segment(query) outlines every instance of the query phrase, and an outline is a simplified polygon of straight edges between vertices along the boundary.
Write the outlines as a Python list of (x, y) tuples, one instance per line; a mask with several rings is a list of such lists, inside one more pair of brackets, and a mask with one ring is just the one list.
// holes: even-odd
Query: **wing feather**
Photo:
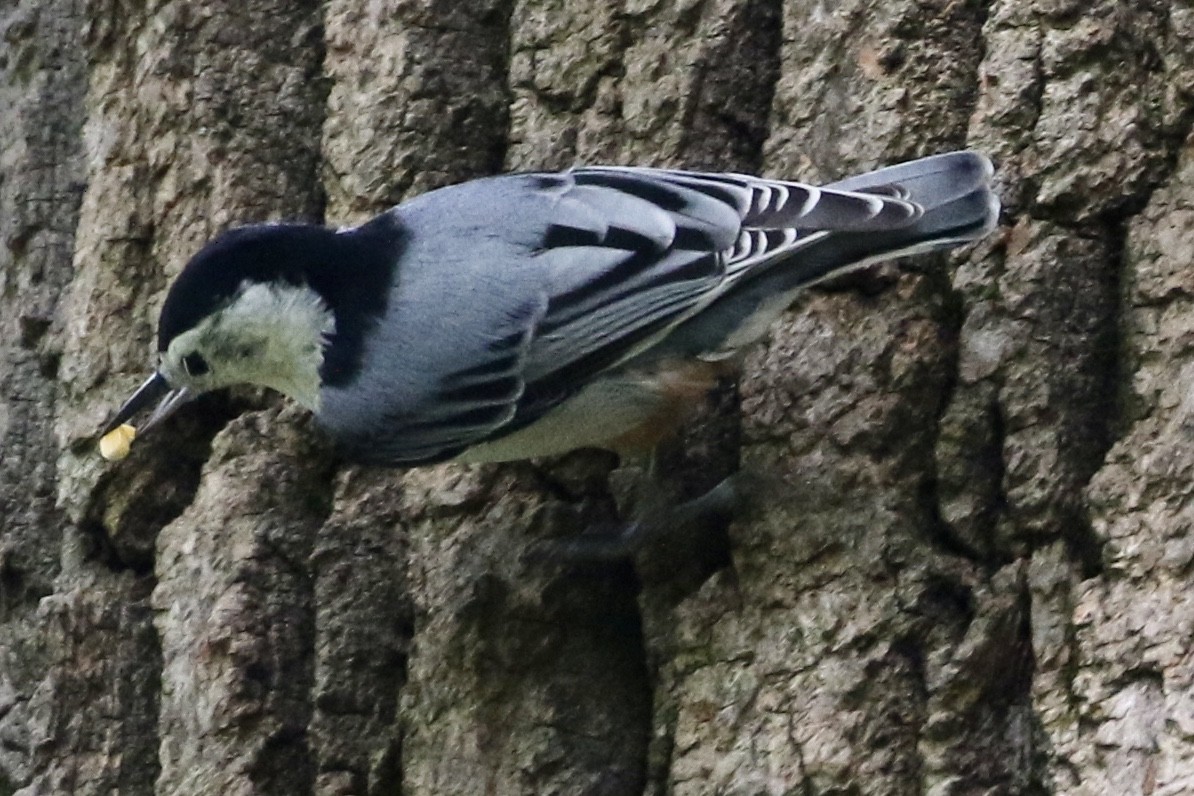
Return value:
[[(450, 458), (474, 443), (496, 438), (526, 426), (585, 385), (593, 376), (647, 349), (726, 292), (743, 275), (784, 259), (831, 232), (894, 229), (915, 221), (921, 208), (883, 185), (844, 185), (845, 191), (738, 175), (597, 166), (557, 174), (512, 175), (468, 183), (428, 194), (395, 210), (421, 248), (398, 278), (399, 288), (447, 296), (442, 313), (467, 313), (447, 355), (431, 330), (415, 330), (386, 343), (405, 350), (407, 361), (424, 364), (427, 372), (377, 401), (388, 406), (382, 422), (360, 423), (362, 429), (387, 429), (384, 440), (362, 433), (356, 452), (360, 457), (391, 464), (414, 464)], [(460, 285), (442, 276), (446, 262), (459, 269), (458, 280), (484, 281), (489, 292), (483, 298), (459, 298)], [(378, 394), (388, 387), (381, 381), (371, 389)]]

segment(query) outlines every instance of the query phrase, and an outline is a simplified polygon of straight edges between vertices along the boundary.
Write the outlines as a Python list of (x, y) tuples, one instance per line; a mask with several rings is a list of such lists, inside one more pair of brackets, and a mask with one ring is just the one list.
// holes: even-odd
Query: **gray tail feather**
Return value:
[(758, 337), (804, 287), (866, 265), (916, 253), (949, 248), (980, 239), (995, 228), (1001, 205), (990, 184), (994, 170), (988, 158), (976, 152), (960, 151), (920, 159), (845, 179), (824, 188), (899, 196), (917, 203), (925, 210), (914, 222), (882, 231), (827, 233), (817, 240), (794, 250), (790, 258), (781, 258), (745, 278), (701, 313), (677, 327), (659, 349), (717, 358)]
[[(987, 156), (971, 151), (959, 151), (924, 158), (852, 177), (830, 184), (825, 188), (865, 192), (894, 192), (924, 207), (924, 213), (916, 222), (898, 231), (892, 240), (872, 240), (872, 244), (890, 244), (902, 240), (910, 244), (935, 243), (931, 248), (945, 248), (981, 238), (994, 229), (998, 219), (1000, 204), (990, 185), (994, 168)], [(897, 246), (893, 254), (903, 253), (903, 249)]]
[(993, 168), (988, 158), (980, 153), (960, 151), (925, 158), (881, 169), (831, 184), (825, 188), (900, 195), (920, 205), (925, 211), (914, 222), (891, 229), (860, 234), (830, 234), (796, 251), (789, 262), (775, 265), (775, 273), (762, 276), (765, 281), (777, 280), (772, 288), (784, 292), (819, 281), (840, 272), (905, 255), (953, 247), (982, 238), (994, 229), (998, 221), (1000, 202), (991, 187)]

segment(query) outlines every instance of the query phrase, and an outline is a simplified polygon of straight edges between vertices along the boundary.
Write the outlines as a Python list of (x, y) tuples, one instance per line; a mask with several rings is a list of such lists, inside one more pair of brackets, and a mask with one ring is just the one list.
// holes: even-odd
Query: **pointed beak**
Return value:
[(150, 376), (120, 408), (112, 419), (103, 427), (101, 434), (106, 435), (127, 422), (147, 407), (157, 402), (156, 406), (146, 421), (138, 430), (138, 434), (142, 434), (168, 417), (184, 404), (191, 400), (194, 396), (187, 388), (172, 389), (159, 371)]

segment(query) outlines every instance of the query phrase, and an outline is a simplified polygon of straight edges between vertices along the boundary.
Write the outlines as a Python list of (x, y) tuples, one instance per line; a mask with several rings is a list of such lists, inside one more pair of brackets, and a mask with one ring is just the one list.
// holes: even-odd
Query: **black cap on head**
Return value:
[(320, 254), (336, 233), (322, 227), (300, 224), (263, 224), (232, 229), (213, 239), (190, 260), (170, 289), (160, 315), (158, 329), (158, 351), (164, 352), (176, 336), (192, 328), (233, 298), (244, 282), (281, 281), (292, 284), (309, 283), (312, 269), (319, 262)]
[(302, 224), (263, 224), (232, 229), (215, 238), (193, 257), (171, 287), (159, 317), (158, 352), (166, 352), (172, 341), (232, 300), (245, 282), (279, 282), (310, 287), (335, 314), (335, 331), (325, 355), (321, 376), (328, 384), (343, 384), (352, 379), (358, 370), (366, 332), (383, 317), (408, 236), (396, 216), (388, 212), (355, 229), (339, 232), (324, 227)]

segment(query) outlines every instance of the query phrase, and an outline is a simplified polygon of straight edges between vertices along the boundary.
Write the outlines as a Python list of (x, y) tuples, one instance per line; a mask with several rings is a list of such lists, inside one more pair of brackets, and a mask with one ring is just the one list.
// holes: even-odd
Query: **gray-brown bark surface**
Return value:
[[(1180, 794), (1194, 792), (1194, 393), (1194, 11), (1176, 0), (843, 0), (831, 3), (770, 0), (382, 0), (374, 1), (6, 0), (0, 3), (0, 794), (850, 794)], [(565, 567), (527, 552), (633, 510), (637, 472), (597, 453), (529, 464), (388, 471), (338, 466), (303, 413), (257, 392), (209, 397), (112, 465), (95, 455), (93, 431), (150, 366), (153, 326), (165, 287), (203, 240), (236, 221), (289, 218), (351, 224), (422, 190), (484, 173), (597, 162), (713, 168), (817, 179), (962, 145), (992, 154), (1006, 211), (1000, 233), (960, 256), (923, 259), (803, 299), (748, 360), (742, 377), (663, 460), (677, 492), (694, 492), (739, 465), (760, 475), (751, 511), (728, 528), (728, 550), (680, 533), (632, 566)]]

